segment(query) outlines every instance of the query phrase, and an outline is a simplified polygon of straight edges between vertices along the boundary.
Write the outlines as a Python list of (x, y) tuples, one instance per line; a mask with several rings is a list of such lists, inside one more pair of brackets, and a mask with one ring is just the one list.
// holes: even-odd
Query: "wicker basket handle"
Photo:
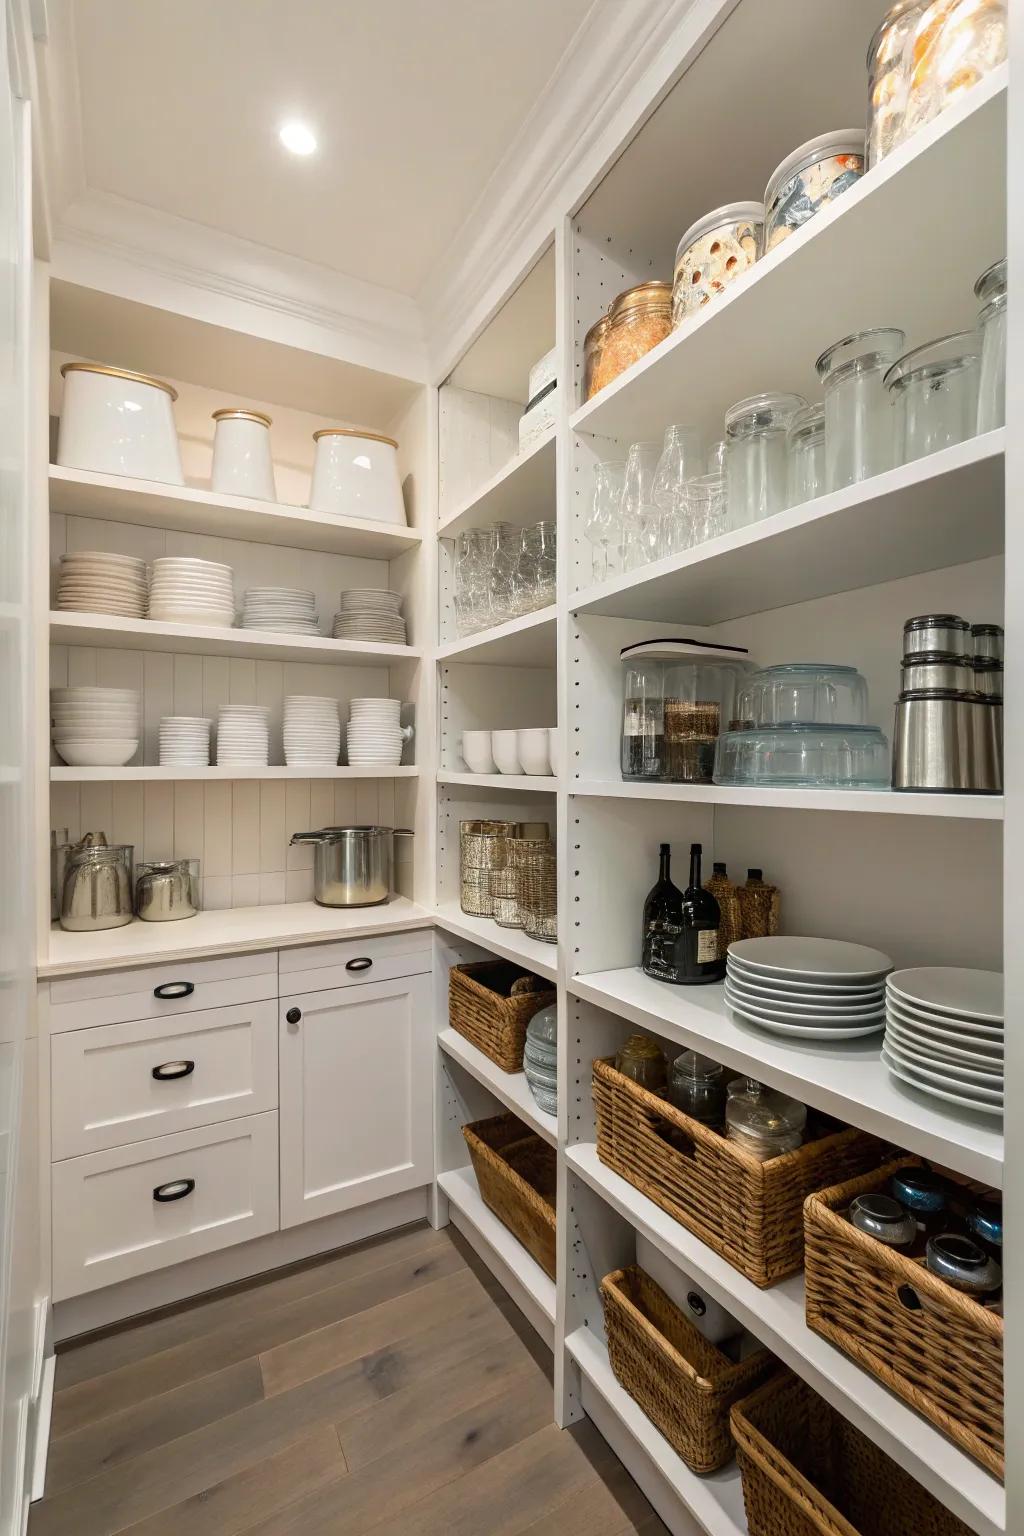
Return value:
[(524, 975), (519, 977), (512, 983), (510, 996), (517, 997), (550, 989), (551, 984), (534, 975)]

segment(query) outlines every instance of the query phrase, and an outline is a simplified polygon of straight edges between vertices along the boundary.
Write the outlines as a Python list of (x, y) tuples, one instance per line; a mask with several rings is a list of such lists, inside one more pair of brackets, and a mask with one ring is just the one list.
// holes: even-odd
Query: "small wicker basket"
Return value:
[(557, 1169), (555, 1149), (511, 1114), (507, 1113), (462, 1127), (482, 1199), (493, 1213), (521, 1243), (551, 1279), (556, 1278), (556, 1213), (555, 1200)]
[(507, 961), (484, 961), (453, 966), (449, 973), (449, 1020), (451, 1027), (476, 1047), (506, 1073), (522, 1071), (526, 1028), (533, 1015), (553, 1002), (557, 994), (550, 983), (523, 971), (521, 967)]

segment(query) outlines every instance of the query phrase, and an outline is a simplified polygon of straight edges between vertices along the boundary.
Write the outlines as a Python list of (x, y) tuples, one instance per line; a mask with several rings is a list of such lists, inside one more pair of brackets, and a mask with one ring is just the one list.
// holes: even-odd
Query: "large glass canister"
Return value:
[(712, 783), (717, 735), (732, 716), (738, 684), (750, 670), (746, 650), (687, 640), (653, 640), (622, 649), (623, 706), (621, 748), (621, 772), (624, 780), (694, 783)]
[(977, 336), (971, 332), (951, 334), (906, 353), (886, 373), (884, 382), (893, 399), (896, 413), (896, 438), (898, 462), (908, 463), (974, 436), (977, 424), (980, 359)]
[(756, 263), (761, 245), (765, 212), (764, 205), (756, 202), (737, 202), (713, 210), (692, 224), (678, 243), (675, 259), (673, 291), (673, 329), (677, 327)]
[(913, 45), (918, 22), (929, 0), (898, 0), (889, 9), (872, 37), (867, 56), (869, 87), (867, 146), (867, 164), (870, 169), (902, 142), (905, 132), (905, 117), (913, 65)]
[(876, 328), (842, 338), (824, 351), (814, 364), (824, 390), (825, 468), (827, 490), (835, 490), (893, 468), (895, 460), (894, 416), (892, 402), (883, 383), (887, 371), (900, 355), (905, 343), (904, 331), (894, 328)]
[(1008, 0), (932, 0), (917, 21), (912, 43), (912, 70), (904, 121), (904, 138), (908, 137), (950, 107), (1007, 57)]
[(822, 494), (826, 488), (825, 479), (825, 417), (823, 404), (814, 404), (802, 410), (794, 417), (787, 434), (788, 478), (788, 498), (790, 506), (798, 506)]
[(726, 413), (726, 489), (729, 525), (733, 528), (747, 526), (785, 508), (788, 503), (787, 433), (794, 416), (808, 404), (801, 395), (779, 392), (768, 392), (738, 401)]
[(1005, 425), (1005, 384), (1007, 337), (1007, 260), (1003, 258), (985, 270), (976, 281), (974, 291), (981, 305), (978, 324), (981, 336), (981, 362), (979, 384), (977, 428), (979, 433), (994, 430)]

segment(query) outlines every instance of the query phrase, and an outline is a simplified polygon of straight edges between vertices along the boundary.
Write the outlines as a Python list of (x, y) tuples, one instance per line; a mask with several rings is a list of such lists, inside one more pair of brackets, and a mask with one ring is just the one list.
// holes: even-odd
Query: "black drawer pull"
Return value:
[(350, 972), (360, 972), (365, 971), (372, 967), (373, 962), (370, 957), (359, 957), (353, 959), (346, 963), (346, 970)]
[(194, 984), (186, 981), (161, 984), (154, 989), (154, 996), (159, 999), (168, 1000), (183, 998), (191, 995), (195, 989)]
[(185, 1198), (195, 1190), (195, 1181), (192, 1177), (168, 1182), (153, 1189), (153, 1200), (159, 1203), (170, 1203)]
[(171, 1081), (181, 1079), (190, 1075), (195, 1070), (195, 1060), (185, 1060), (167, 1062), (152, 1068), (152, 1077), (158, 1081)]

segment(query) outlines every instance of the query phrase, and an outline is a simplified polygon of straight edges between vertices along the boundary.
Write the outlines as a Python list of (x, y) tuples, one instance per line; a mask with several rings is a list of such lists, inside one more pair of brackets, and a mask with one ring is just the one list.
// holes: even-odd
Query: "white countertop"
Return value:
[(225, 954), (287, 947), (433, 926), (435, 918), (429, 911), (398, 895), (384, 906), (346, 909), (328, 908), (305, 902), (205, 911), (187, 920), (163, 923), (135, 921), (123, 927), (90, 933), (71, 933), (55, 928), (50, 933), (48, 954), (36, 968), (40, 979), (70, 974), (103, 971), (128, 966), (190, 959), (207, 954)]

